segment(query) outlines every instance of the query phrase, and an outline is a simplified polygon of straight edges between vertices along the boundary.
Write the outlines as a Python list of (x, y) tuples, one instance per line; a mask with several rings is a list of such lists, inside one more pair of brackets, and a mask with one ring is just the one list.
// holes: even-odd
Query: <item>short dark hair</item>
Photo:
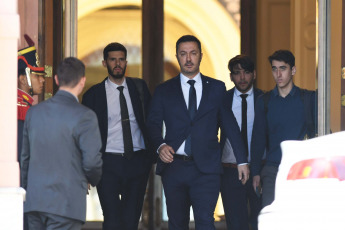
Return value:
[(108, 57), (108, 53), (112, 51), (123, 51), (125, 55), (125, 58), (127, 58), (127, 49), (122, 44), (115, 42), (111, 43), (110, 43), (104, 48), (103, 52), (103, 56), (104, 60), (107, 60)]
[(295, 58), (292, 52), (288, 50), (276, 50), (272, 55), (268, 57), (268, 59), (272, 67), (272, 64), (273, 60), (280, 61), (282, 61), (290, 65), (290, 69), (291, 68), (295, 66)]
[(68, 57), (63, 60), (59, 65), (57, 69), (57, 75), (59, 83), (60, 86), (75, 87), (83, 76), (85, 76), (85, 65), (78, 59), (74, 57)]
[(230, 60), (228, 64), (228, 69), (232, 72), (234, 71), (234, 67), (240, 64), (243, 69), (250, 72), (254, 72), (255, 67), (254, 63), (251, 58), (247, 55), (238, 55), (230, 59)]
[(187, 42), (196, 42), (198, 47), (200, 51), (200, 53), (202, 52), (201, 48), (201, 44), (199, 40), (199, 39), (192, 35), (185, 35), (181, 37), (177, 40), (176, 45), (176, 55), (178, 52), (178, 48), (180, 44), (180, 43)]

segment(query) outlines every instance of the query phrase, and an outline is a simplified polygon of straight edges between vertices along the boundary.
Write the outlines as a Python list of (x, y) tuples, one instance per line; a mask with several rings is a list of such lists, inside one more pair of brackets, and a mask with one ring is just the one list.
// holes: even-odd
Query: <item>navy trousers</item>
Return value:
[[(237, 168), (223, 167), (224, 171), (223, 175), (221, 177), (221, 192), (224, 209), (226, 220), (228, 230), (249, 230), (249, 224), (252, 230), (258, 230), (257, 222), (257, 218), (259, 213), (261, 209), (261, 200), (254, 190), (252, 184), (252, 176), (245, 185), (242, 185), (241, 181), (238, 180), (238, 172)], [(248, 201), (249, 203), (249, 211), (248, 208)]]
[(190, 212), (190, 207), (192, 206), (195, 224), (195, 229), (202, 230), (211, 230), (215, 229), (214, 222), (214, 211), (218, 199), (220, 186), (220, 174), (205, 174), (200, 172), (193, 161), (184, 161), (180, 159), (174, 159), (175, 160), (165, 168), (161, 176), (164, 190), (166, 197), (167, 211), (169, 219), (168, 226), (169, 224), (169, 230), (189, 230)]
[(147, 156), (146, 152), (143, 150), (142, 152), (138, 153), (130, 160), (118, 155), (108, 154), (107, 153), (103, 154), (103, 171), (101, 179), (97, 187), (97, 190), (104, 217), (103, 230), (137, 230), (142, 209), (147, 182), (151, 166), (151, 161)]

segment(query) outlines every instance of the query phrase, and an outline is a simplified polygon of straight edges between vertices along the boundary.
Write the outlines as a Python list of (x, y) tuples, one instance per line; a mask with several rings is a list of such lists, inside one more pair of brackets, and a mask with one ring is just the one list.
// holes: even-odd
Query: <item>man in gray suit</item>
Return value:
[(86, 217), (86, 196), (88, 189), (88, 183), (95, 186), (100, 179), (102, 171), (102, 161), (100, 151), (101, 141), (97, 118), (93, 111), (78, 103), (77, 97), (83, 90), (85, 83), (85, 65), (76, 58), (71, 57), (63, 60), (59, 66), (55, 78), (56, 83), (60, 88), (54, 97), (29, 109), (25, 121), (23, 135), (23, 143), (21, 155), (21, 179), (22, 187), (27, 190), (24, 212), (28, 214), (29, 229), (35, 230), (52, 229), (76, 230), (81, 229)]

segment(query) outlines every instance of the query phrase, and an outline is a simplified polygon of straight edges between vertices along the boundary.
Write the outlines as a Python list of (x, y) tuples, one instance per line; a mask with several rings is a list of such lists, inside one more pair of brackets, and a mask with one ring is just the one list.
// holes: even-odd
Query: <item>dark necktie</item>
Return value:
[(249, 94), (241, 94), (242, 102), (242, 110), (241, 115), (242, 113), (241, 130), (241, 134), (245, 145), (246, 155), (248, 158), (248, 145), (247, 128), (247, 103), (246, 99), (248, 95)]
[[(190, 84), (189, 97), (188, 111), (189, 111), (190, 118), (193, 119), (196, 113), (197, 109), (196, 95), (196, 91), (194, 87), (195, 81), (196, 80), (190, 80), (189, 79), (188, 84)], [(192, 155), (191, 136), (192, 135), (189, 135), (186, 140), (185, 143), (185, 152), (188, 156)]]
[(121, 117), (122, 127), (124, 146), (124, 155), (127, 159), (131, 159), (133, 155), (133, 144), (131, 131), (130, 124), (128, 109), (125, 97), (123, 93), (124, 86), (120, 86), (116, 88), (120, 91), (120, 95), (119, 97), (120, 101)]

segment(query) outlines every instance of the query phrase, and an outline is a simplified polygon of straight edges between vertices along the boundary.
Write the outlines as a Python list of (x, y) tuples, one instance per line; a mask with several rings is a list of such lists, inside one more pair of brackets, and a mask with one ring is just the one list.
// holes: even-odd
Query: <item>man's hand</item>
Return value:
[(240, 179), (243, 185), (247, 182), (247, 181), (249, 178), (249, 169), (248, 164), (244, 164), (246, 165), (238, 165), (238, 167), (239, 181)]
[[(260, 188), (261, 191), (261, 189), (260, 182), (260, 177), (261, 176), (257, 175), (253, 177), (253, 187), (255, 192), (257, 188)], [(260, 190), (260, 194), (261, 192)]]
[(166, 144), (162, 145), (158, 150), (159, 156), (161, 160), (165, 163), (171, 163), (173, 160), (173, 154), (175, 154), (175, 152), (172, 147)]

